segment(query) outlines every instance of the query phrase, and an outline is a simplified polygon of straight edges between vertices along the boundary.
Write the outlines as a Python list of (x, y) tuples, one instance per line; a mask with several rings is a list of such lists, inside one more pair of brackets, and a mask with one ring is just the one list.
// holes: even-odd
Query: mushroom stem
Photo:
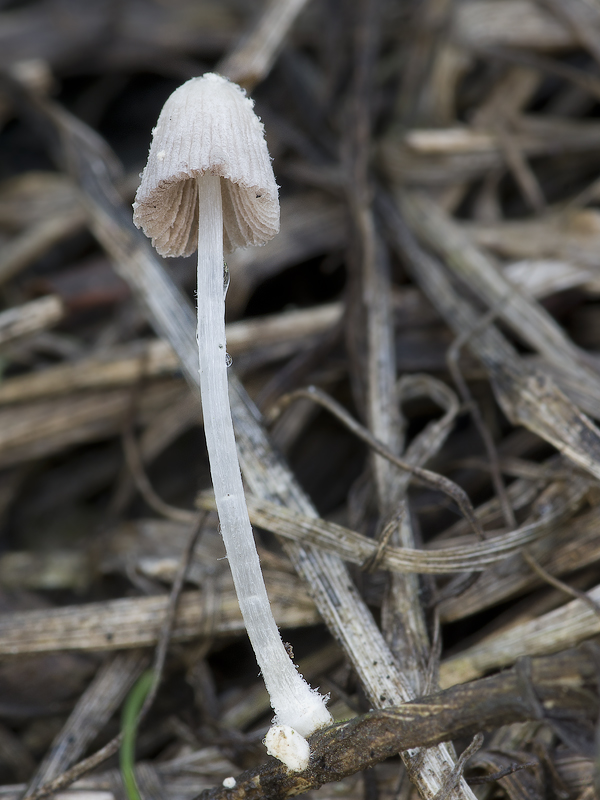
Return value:
[(304, 737), (330, 723), (331, 719), (323, 698), (305, 682), (287, 654), (272, 614), (261, 570), (244, 496), (229, 404), (226, 355), (223, 267), (223, 222), (220, 177), (206, 173), (197, 179), (199, 207), (198, 262), (198, 337), (201, 393), (205, 432), (211, 473), (221, 530), (243, 619), (269, 694), (278, 724), (290, 726)]

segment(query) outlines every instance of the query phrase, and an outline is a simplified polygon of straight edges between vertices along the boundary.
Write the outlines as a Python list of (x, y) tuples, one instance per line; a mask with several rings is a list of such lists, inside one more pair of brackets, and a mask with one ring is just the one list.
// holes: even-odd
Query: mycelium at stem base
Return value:
[(223, 265), (223, 221), (220, 177), (206, 173), (197, 179), (199, 206), (198, 262), (198, 337), (201, 393), (205, 433), (218, 516), (242, 616), (275, 712), (276, 724), (289, 726), (304, 737), (331, 723), (331, 717), (325, 706), (324, 699), (304, 681), (287, 654), (271, 611), (245, 502), (229, 404), (225, 331)]

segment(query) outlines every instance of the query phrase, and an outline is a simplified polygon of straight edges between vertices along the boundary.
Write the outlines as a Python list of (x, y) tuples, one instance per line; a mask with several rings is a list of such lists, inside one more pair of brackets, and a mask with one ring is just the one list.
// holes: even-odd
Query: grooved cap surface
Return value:
[(190, 255), (197, 249), (198, 205), (196, 178), (207, 172), (220, 176), (223, 207), (224, 252), (251, 245), (262, 245), (279, 231), (279, 211), (278, 192), (264, 135), (264, 127), (254, 112), (253, 103), (237, 85), (218, 75), (208, 73), (183, 83), (166, 101), (154, 130), (147, 165), (143, 171), (134, 204), (133, 222), (150, 238), (158, 253), (164, 256)]

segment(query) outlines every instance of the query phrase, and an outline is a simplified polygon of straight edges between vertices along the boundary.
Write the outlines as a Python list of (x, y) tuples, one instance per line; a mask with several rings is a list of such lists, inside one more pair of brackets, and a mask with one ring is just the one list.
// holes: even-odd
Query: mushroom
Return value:
[[(229, 279), (222, 254), (241, 246), (265, 244), (279, 229), (278, 193), (261, 123), (242, 89), (219, 75), (209, 73), (185, 82), (167, 99), (154, 130), (149, 156), (134, 203), (134, 222), (151, 240), (158, 253), (164, 256), (191, 255), (198, 248), (198, 337), (201, 395), (208, 454), (220, 525), (242, 615), (274, 709), (276, 725), (292, 727), (303, 738), (332, 721), (323, 697), (306, 683), (286, 652), (270, 608), (245, 501), (228, 398), (227, 369), (229, 362), (225, 347), (224, 297)], [(306, 765), (304, 756), (298, 763)]]

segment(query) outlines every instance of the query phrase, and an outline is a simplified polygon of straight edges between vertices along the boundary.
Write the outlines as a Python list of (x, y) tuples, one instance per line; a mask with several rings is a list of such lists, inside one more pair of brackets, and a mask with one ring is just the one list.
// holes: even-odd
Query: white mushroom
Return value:
[(308, 685), (288, 657), (271, 612), (245, 502), (228, 400), (224, 313), (224, 252), (243, 246), (264, 244), (279, 231), (278, 193), (261, 123), (253, 111), (253, 103), (238, 86), (215, 74), (206, 74), (181, 85), (166, 102), (154, 131), (149, 156), (134, 203), (134, 223), (146, 233), (161, 256), (191, 255), (198, 246), (198, 335), (201, 393), (207, 446), (219, 520), (243, 618), (275, 712), (275, 723), (289, 726), (304, 737), (332, 722), (323, 697)]

